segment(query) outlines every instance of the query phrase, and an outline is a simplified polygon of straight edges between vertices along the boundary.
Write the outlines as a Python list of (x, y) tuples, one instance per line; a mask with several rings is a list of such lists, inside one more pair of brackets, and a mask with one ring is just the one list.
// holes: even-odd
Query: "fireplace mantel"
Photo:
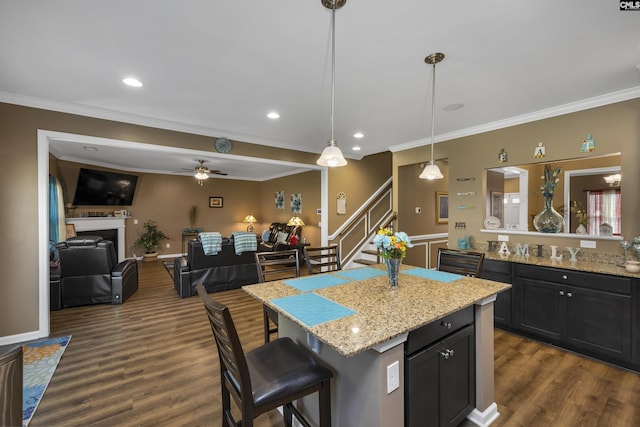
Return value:
[(117, 229), (118, 237), (118, 242), (117, 253), (119, 263), (125, 259), (125, 217), (84, 217), (82, 218), (66, 218), (66, 224), (74, 224), (76, 232)]

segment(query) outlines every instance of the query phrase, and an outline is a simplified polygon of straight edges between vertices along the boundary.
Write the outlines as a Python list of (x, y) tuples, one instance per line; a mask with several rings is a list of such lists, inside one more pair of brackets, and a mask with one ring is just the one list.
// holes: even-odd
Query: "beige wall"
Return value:
[[(328, 235), (332, 234), (377, 190), (392, 176), (391, 160), (393, 156), (389, 151), (365, 157), (360, 161), (348, 160), (348, 167), (329, 169), (328, 212)], [(336, 211), (338, 192), (344, 192), (347, 198), (346, 215), (338, 215)]]
[[(180, 254), (183, 228), (191, 228), (189, 214), (192, 206), (197, 206), (195, 227), (202, 227), (204, 231), (217, 231), (227, 236), (236, 231), (245, 231), (247, 226), (242, 220), (250, 212), (259, 217), (262, 206), (259, 199), (261, 183), (257, 182), (210, 178), (200, 187), (193, 177), (187, 176), (135, 173), (139, 178), (132, 207), (123, 207), (131, 212), (131, 219), (126, 222), (126, 256), (141, 255), (142, 249), (133, 245), (139, 234), (143, 232), (143, 223), (148, 220), (154, 220), (158, 226), (171, 240), (163, 242), (159, 254)], [(101, 170), (113, 170), (104, 168), (59, 160), (57, 172), (62, 185), (65, 202), (72, 202), (80, 166)], [(75, 216), (92, 211), (110, 213), (121, 207), (90, 206), (81, 206), (76, 209)], [(223, 198), (223, 208), (209, 208), (209, 200), (213, 196)], [(138, 225), (134, 224), (134, 219), (138, 219)], [(131, 173), (126, 171), (114, 170), (118, 172)], [(168, 242), (171, 248), (165, 248)]]
[[(311, 245), (319, 245), (321, 238), (319, 223), (321, 218), (315, 211), (320, 207), (321, 193), (320, 171), (311, 171), (296, 175), (292, 177), (280, 178), (261, 183), (259, 198), (261, 209), (257, 218), (259, 222), (256, 226), (256, 231), (266, 230), (272, 222), (286, 222), (294, 215), (291, 211), (290, 195), (302, 193), (302, 212), (299, 216), (305, 224), (302, 230), (301, 236), (306, 238)], [(275, 209), (275, 191), (284, 191), (285, 199), (284, 209)]]
[[(37, 133), (38, 129), (200, 150), (211, 150), (214, 138), (32, 108), (0, 103), (0, 142), (3, 166), (0, 170), (0, 178), (4, 184), (0, 188), (0, 202), (4, 206), (0, 213), (0, 236), (3, 242), (0, 251), (0, 265), (4, 273), (0, 286), (0, 338), (36, 332), (39, 328), (39, 259), (38, 232), (38, 172)], [(294, 179), (295, 184), (284, 181), (257, 183), (215, 179), (203, 187), (195, 186), (191, 178), (144, 174), (131, 210), (141, 221), (154, 218), (171, 237), (171, 249), (162, 248), (163, 253), (177, 253), (181, 229), (188, 226), (188, 209), (193, 204), (201, 206), (198, 224), (207, 229), (217, 229), (225, 234), (247, 227), (241, 220), (251, 211), (258, 209), (258, 230), (274, 220), (268, 207), (273, 205), (274, 188), (303, 193), (303, 219), (311, 225), (302, 233), (312, 239), (319, 239), (314, 223), (319, 219), (314, 217), (315, 209), (320, 206), (319, 188), (314, 188), (314, 183), (320, 180), (318, 171)], [(347, 168), (329, 174), (330, 200), (336, 191), (346, 191), (354, 203), (367, 197), (373, 188), (391, 175), (390, 152), (358, 161), (350, 160)], [(304, 163), (315, 164), (318, 154), (287, 150), (234, 141), (234, 154)], [(224, 209), (208, 208), (208, 196), (224, 196)], [(126, 240), (131, 241), (137, 237), (137, 228), (130, 227)], [(50, 171), (58, 172), (58, 160), (50, 158)], [(137, 198), (150, 199), (151, 207), (146, 207)], [(341, 224), (342, 217), (333, 219), (332, 226), (336, 228)], [(376, 170), (370, 174), (366, 171), (371, 165)], [(345, 182), (333, 183), (334, 180), (344, 178)]]
[[(457, 239), (467, 234), (471, 235), (473, 243), (484, 242), (496, 236), (480, 233), (484, 218), (486, 185), (483, 179), (485, 168), (555, 161), (566, 159), (599, 156), (610, 153), (620, 152), (623, 178), (622, 187), (622, 235), (627, 238), (640, 235), (640, 223), (637, 219), (640, 208), (640, 193), (636, 190), (640, 180), (640, 169), (637, 165), (640, 158), (640, 98), (494, 131), (435, 144), (435, 159), (448, 159), (449, 169), (448, 191), (450, 196), (449, 241), (452, 247), (456, 247)], [(395, 153), (393, 157), (394, 179), (394, 205), (398, 206), (404, 188), (411, 185), (402, 178), (401, 167), (427, 161), (430, 153), (424, 146)], [(577, 241), (548, 236), (512, 236), (509, 241), (564, 246), (576, 245)], [(620, 254), (620, 250), (617, 241), (598, 241), (596, 250), (582, 250)], [(592, 153), (580, 153), (580, 147), (587, 134), (593, 134), (597, 148)], [(533, 158), (534, 149), (542, 141), (546, 149), (546, 158), (539, 160)], [(497, 162), (501, 147), (507, 151), (509, 160), (506, 164)], [(428, 231), (426, 224), (416, 223), (402, 227)], [(466, 230), (456, 230), (453, 225), (457, 221), (466, 222)], [(476, 191), (475, 197), (456, 196), (457, 192)], [(476, 209), (455, 209), (456, 205), (473, 205)], [(458, 181), (457, 178), (473, 178), (475, 181)], [(530, 175), (530, 181), (535, 180), (535, 175)]]

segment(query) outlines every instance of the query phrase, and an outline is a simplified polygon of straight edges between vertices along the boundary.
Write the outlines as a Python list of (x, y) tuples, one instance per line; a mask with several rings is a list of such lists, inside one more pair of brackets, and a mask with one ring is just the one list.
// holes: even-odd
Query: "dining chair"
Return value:
[(482, 270), (482, 266), (484, 258), (484, 253), (441, 248), (438, 249), (437, 266), (437, 270), (473, 277), (479, 277)]
[[(210, 298), (202, 284), (197, 284), (197, 291), (203, 302), (218, 350), (220, 374), (223, 419), (222, 427), (236, 426), (253, 427), (253, 420), (258, 416), (282, 405), (285, 425), (291, 427), (293, 416), (305, 426), (311, 425), (294, 405), (293, 401), (318, 391), (319, 407), (319, 427), (331, 427), (331, 398), (330, 381), (333, 376), (331, 369), (318, 360), (308, 351), (287, 337), (278, 338), (246, 353), (244, 351), (228, 307)], [(240, 411), (241, 420), (237, 421), (233, 417), (230, 397), (232, 397)]]
[(309, 275), (332, 271), (342, 270), (339, 250), (337, 245), (331, 245), (333, 246), (315, 247), (304, 247), (304, 258)]
[[(256, 252), (255, 257), (259, 283), (275, 280), (280, 280), (300, 276), (300, 272), (299, 253), (297, 249), (267, 252)], [(278, 332), (278, 315), (276, 311), (264, 304), (263, 307), (264, 339), (265, 343), (269, 342), (271, 335)]]

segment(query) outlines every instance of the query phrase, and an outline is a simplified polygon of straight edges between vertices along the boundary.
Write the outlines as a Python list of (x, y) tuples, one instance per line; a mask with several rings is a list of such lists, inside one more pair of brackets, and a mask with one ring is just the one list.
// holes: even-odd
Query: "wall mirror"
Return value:
[[(586, 234), (600, 235), (600, 227), (604, 222), (612, 223), (614, 235), (620, 233), (621, 225), (620, 207), (621, 169), (620, 153), (612, 153), (602, 156), (492, 168), (485, 171), (486, 193), (485, 219), (491, 216), (498, 218), (500, 222), (499, 229), (523, 232), (535, 232), (533, 225), (533, 217), (542, 209), (544, 202), (541, 192), (543, 170), (545, 163), (562, 169), (554, 191), (553, 207), (565, 218), (562, 233), (575, 233), (579, 231)], [(577, 230), (581, 222), (586, 223), (584, 229)], [(605, 181), (606, 177), (610, 182)]]

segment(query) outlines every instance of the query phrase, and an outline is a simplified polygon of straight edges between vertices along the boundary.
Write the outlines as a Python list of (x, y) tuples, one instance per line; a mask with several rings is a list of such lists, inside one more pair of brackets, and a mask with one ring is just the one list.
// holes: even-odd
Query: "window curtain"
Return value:
[(587, 208), (588, 212), (588, 233), (596, 235), (599, 234), (599, 228), (602, 223), (609, 223), (612, 227), (614, 235), (621, 235), (621, 196), (619, 188), (614, 190), (591, 190), (587, 192), (588, 196)]
[(49, 174), (49, 236), (50, 242), (57, 243), (66, 240), (65, 218), (64, 211), (64, 206), (61, 186), (57, 179), (53, 176)]

